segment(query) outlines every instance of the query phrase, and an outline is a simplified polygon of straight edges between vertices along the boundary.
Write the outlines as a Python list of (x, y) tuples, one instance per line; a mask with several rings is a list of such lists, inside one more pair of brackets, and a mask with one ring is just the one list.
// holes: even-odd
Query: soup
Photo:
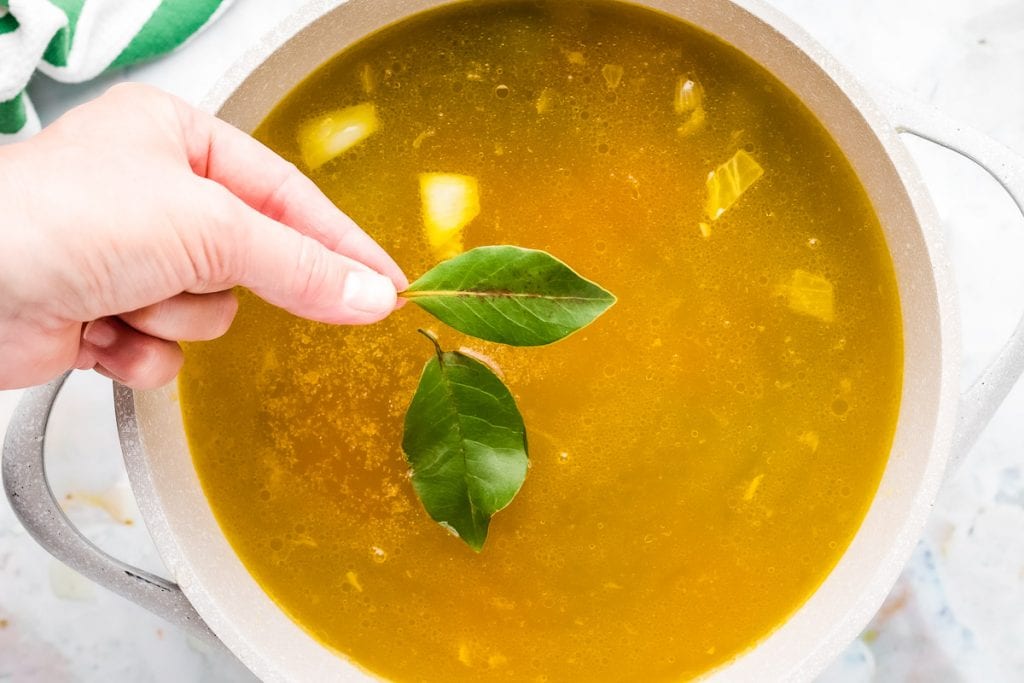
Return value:
[[(295, 163), (416, 277), (447, 255), (485, 244), (512, 244), (549, 251), (616, 294), (619, 302), (591, 327), (551, 347), (514, 349), (463, 337), (409, 305), (373, 327), (332, 327), (296, 319), (243, 292), (239, 318), (224, 339), (187, 346), (180, 395), (195, 466), (220, 527), (254, 578), (287, 614), (315, 638), (378, 676), (397, 681), (677, 681), (705, 673), (750, 648), (794, 612), (820, 584), (850, 543), (875, 492), (893, 437), (901, 387), (902, 343), (897, 288), (883, 233), (856, 176), (829, 135), (793, 95), (745, 55), (694, 28), (646, 10), (602, 2), (465, 3), (394, 25), (337, 55), (292, 91), (255, 132), (258, 138)], [(485, 548), (477, 554), (430, 519), (415, 496), (401, 448), (403, 416), (431, 350), (416, 328), (433, 328), (446, 348), (469, 347), (499, 366), (522, 411), (530, 445), (530, 471), (518, 498), (494, 518)], [(430, 218), (429, 179), (455, 182), (464, 215), (441, 236)], [(342, 119), (356, 133), (324, 152), (322, 129)]]

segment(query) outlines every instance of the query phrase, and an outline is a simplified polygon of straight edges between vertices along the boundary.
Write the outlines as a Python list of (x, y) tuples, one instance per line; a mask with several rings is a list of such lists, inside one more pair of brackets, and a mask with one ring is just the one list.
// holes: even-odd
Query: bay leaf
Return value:
[(436, 356), (425, 364), (417, 389), (406, 414), (402, 447), (412, 470), (412, 485), (431, 518), (455, 533), (475, 551), (480, 552), (486, 538), (491, 516), (508, 505), (518, 492), (526, 476), (528, 459), (525, 427), (513, 396), (499, 377), (484, 364), (462, 353), (442, 351), (435, 337), (421, 330), (435, 344)]
[(439, 264), (410, 285), (401, 295), (457, 330), (478, 338), (513, 346), (535, 346), (553, 343), (588, 325), (615, 303), (616, 297), (596, 284), (582, 277), (561, 261), (543, 251), (505, 245), (478, 247)]

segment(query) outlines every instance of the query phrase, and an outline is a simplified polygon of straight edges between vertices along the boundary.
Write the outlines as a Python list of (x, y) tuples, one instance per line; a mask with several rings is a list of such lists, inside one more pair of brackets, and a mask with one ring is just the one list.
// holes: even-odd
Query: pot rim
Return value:
[[(816, 644), (801, 657), (766, 668), (762, 653), (788, 637), (789, 629), (835, 578), (864, 539), (867, 522), (879, 498), (886, 494), (881, 484), (854, 539), (821, 586), (789, 618), (745, 652), (706, 675), (717, 680), (769, 679), (806, 680), (821, 672), (860, 631), (884, 600), (917, 542), (939, 488), (953, 436), (959, 380), (959, 321), (955, 290), (937, 216), (918, 173), (892, 124), (862, 86), (830, 55), (788, 17), (758, 0), (720, 0), (716, 3), (702, 3), (698, 0), (625, 0), (688, 22), (728, 43), (724, 37), (691, 18), (701, 14), (701, 4), (743, 12), (776, 36), (780, 51), (795, 49), (820, 70), (838, 92), (822, 94), (821, 99), (841, 95), (867, 126), (901, 184), (898, 189), (910, 210), (905, 219), (917, 225), (926, 253), (920, 257), (930, 268), (933, 293), (924, 294), (926, 302), (933, 302), (937, 321), (936, 359), (932, 387), (934, 394), (933, 426), (927, 434), (914, 434), (913, 448), (929, 452), (912, 492), (898, 491), (890, 495), (912, 496), (883, 559), (868, 567), (855, 567), (849, 571), (860, 577), (858, 597), (844, 605), (839, 621), (826, 626), (818, 621)], [(219, 597), (186, 558), (176, 530), (160, 500), (143, 429), (139, 429), (142, 443), (123, 443), (127, 468), (145, 520), (165, 561), (193, 604), (232, 651), (264, 680), (288, 680), (294, 673), (250, 641), (253, 624), (238, 624), (221, 605)], [(330, 12), (344, 5), (367, 5), (373, 0), (313, 0), (275, 29), (228, 71), (202, 103), (204, 108), (234, 121), (239, 104), (232, 100), (246, 81), (292, 40)], [(140, 414), (149, 411), (154, 403), (174, 399), (175, 391), (135, 392), (119, 387), (118, 424), (138, 424)], [(420, 12), (419, 7), (454, 4), (464, 0), (411, 0), (405, 4), (418, 7), (402, 14), (402, 19)], [(775, 69), (736, 43), (731, 43), (769, 71), (795, 93), (797, 89)], [(302, 676), (337, 676), (337, 672), (307, 668)], [(905, 382), (897, 436), (902, 428), (908, 394)], [(353, 661), (345, 658), (354, 677), (360, 676)], [(800, 98), (817, 113), (812, 96)], [(905, 294), (900, 277), (901, 303)]]

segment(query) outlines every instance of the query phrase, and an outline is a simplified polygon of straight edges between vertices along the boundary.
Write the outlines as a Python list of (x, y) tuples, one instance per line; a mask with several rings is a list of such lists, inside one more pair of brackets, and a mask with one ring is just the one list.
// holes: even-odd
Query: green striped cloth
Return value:
[(39, 120), (24, 90), (36, 69), (56, 80), (70, 83), (86, 81), (104, 72), (132, 65), (164, 54), (178, 47), (220, 15), (233, 0), (0, 0), (0, 144), (30, 136), (39, 129)]

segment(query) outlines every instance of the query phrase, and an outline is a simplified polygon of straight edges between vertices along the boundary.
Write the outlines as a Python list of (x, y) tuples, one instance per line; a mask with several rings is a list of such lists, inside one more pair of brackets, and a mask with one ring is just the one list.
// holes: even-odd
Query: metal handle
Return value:
[(14, 412), (4, 442), (2, 458), (2, 476), (6, 494), (17, 517), (32, 537), (49, 553), (84, 576), (182, 628), (191, 635), (212, 644), (220, 642), (193, 607), (177, 584), (115, 559), (90, 542), (71, 522), (57, 502), (47, 479), (44, 463), (46, 430), (55, 401), (70, 372), (48, 384), (28, 390)]
[[(890, 93), (885, 99), (889, 109), (890, 117), (899, 133), (907, 133), (955, 152), (977, 164), (998, 182), (1010, 196), (1020, 211), (1024, 215), (1024, 158), (981, 132), (950, 120), (936, 109), (919, 104)], [(953, 445), (948, 471), (955, 472), (1024, 371), (1024, 317), (1022, 317), (1010, 338), (967, 391), (961, 396)]]

